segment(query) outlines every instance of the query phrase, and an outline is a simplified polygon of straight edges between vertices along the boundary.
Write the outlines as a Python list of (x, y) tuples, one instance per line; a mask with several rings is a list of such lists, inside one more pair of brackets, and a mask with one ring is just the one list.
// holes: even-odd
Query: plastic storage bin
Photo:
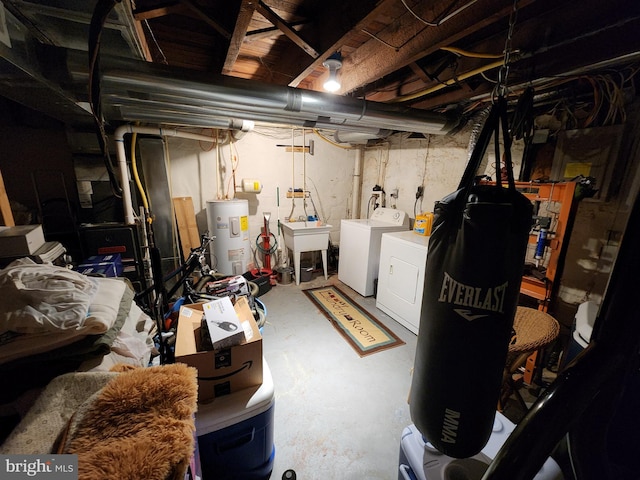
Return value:
[(203, 480), (219, 480), (236, 479), (257, 480), (268, 479), (271, 474), (275, 453), (275, 447), (273, 442), (274, 430), (274, 410), (275, 406), (273, 381), (269, 367), (263, 358), (263, 382), (261, 386), (248, 388), (229, 395), (216, 398), (212, 403), (198, 406), (195, 420), (199, 454)]
[[(456, 459), (442, 454), (429, 444), (425, 442), (423, 437), (413, 424), (403, 430), (401, 439), (398, 480), (480, 480), (491, 462), (516, 426), (500, 413), (496, 412), (492, 434), (487, 444), (480, 453), (472, 457), (463, 459)], [(549, 457), (533, 480), (562, 480), (563, 476), (559, 467), (555, 461)]]
[(562, 362), (562, 369), (581, 352), (587, 347), (590, 341), (593, 328), (598, 313), (599, 305), (592, 301), (588, 301), (579, 305), (575, 316), (572, 328), (572, 336)]

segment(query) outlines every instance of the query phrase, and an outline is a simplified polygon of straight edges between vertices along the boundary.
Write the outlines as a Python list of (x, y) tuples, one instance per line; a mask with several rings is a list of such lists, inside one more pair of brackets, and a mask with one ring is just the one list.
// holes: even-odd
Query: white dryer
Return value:
[(422, 307), (422, 302), (429, 237), (417, 234), (412, 231), (406, 232), (386, 233), (382, 235), (377, 294), (376, 299), (376, 307), (384, 312), (417, 335)]
[(405, 212), (396, 209), (386, 208), (379, 208), (374, 211), (369, 219), (345, 219), (341, 220), (338, 274), (339, 280), (347, 285), (363, 296), (371, 296), (374, 292), (374, 282), (378, 275), (381, 239), (383, 233), (409, 230), (409, 218)]

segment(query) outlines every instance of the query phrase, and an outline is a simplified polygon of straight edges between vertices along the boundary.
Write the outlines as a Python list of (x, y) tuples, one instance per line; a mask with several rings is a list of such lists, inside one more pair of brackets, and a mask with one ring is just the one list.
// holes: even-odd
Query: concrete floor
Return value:
[[(263, 352), (272, 374), (275, 392), (275, 417), (274, 440), (276, 452), (271, 480), (279, 480), (286, 470), (295, 470), (298, 480), (333, 479), (393, 480), (398, 478), (400, 439), (403, 429), (412, 423), (407, 402), (416, 347), (417, 336), (377, 308), (375, 298), (362, 296), (338, 280), (337, 274), (331, 273), (326, 281), (321, 273), (314, 273), (313, 279), (298, 286), (293, 282), (286, 285), (279, 284), (260, 297), (267, 309), (266, 323), (263, 330)], [(305, 295), (304, 289), (324, 286), (333, 283), (397, 335), (406, 344), (361, 358)], [(526, 413), (512, 397), (502, 414), (516, 424)], [(536, 399), (525, 384), (519, 390), (529, 408)], [(544, 369), (543, 379), (549, 383), (556, 375)]]
[[(267, 308), (266, 324), (263, 330), (263, 352), (273, 376), (275, 392), (275, 418), (274, 441), (276, 451), (272, 479), (280, 479), (286, 470), (294, 469), (299, 480), (329, 479), (390, 480), (398, 478), (398, 459), (402, 429), (411, 423), (407, 399), (409, 391), (417, 337), (374, 306), (375, 298), (361, 296), (338, 280), (334, 273), (327, 282), (322, 275), (301, 284), (277, 285), (259, 298)], [(407, 344), (364, 357), (359, 356), (304, 294), (303, 289), (327, 285), (335, 284), (401, 338)]]

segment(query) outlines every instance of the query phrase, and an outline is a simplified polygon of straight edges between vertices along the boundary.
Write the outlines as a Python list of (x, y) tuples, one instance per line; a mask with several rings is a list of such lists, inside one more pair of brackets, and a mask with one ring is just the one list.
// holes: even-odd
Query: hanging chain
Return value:
[(518, 10), (518, 0), (514, 0), (512, 9), (509, 20), (509, 26), (503, 54), (504, 54), (504, 59), (503, 64), (500, 68), (498, 75), (498, 80), (493, 90), (492, 97), (494, 102), (499, 97), (505, 97), (507, 93), (507, 82), (509, 71), (509, 67), (511, 60), (511, 56), (513, 52), (512, 47), (512, 39), (515, 25), (517, 20)]

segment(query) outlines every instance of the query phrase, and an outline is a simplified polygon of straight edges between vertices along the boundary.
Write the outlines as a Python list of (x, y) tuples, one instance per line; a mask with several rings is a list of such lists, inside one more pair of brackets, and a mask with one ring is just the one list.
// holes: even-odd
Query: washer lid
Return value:
[(409, 218), (405, 212), (396, 209), (380, 207), (374, 210), (370, 217), (370, 220), (374, 220), (379, 222), (383, 222), (399, 226), (409, 226)]

